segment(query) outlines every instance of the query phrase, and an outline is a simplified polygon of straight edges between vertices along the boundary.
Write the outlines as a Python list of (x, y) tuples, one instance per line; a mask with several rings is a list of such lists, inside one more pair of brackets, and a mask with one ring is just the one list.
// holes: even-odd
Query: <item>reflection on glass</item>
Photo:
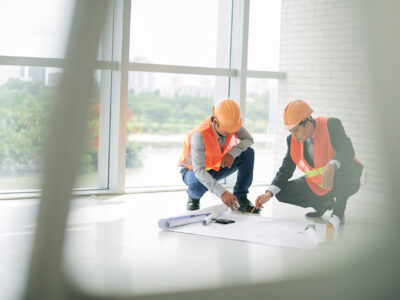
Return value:
[[(130, 56), (130, 61), (142, 63), (151, 63), (181, 65), (188, 65), (208, 67), (216, 67), (218, 26), (229, 32), (230, 20), (224, 20), (223, 23), (218, 24), (218, 13), (219, 1), (211, 0), (205, 0), (201, 1), (193, 0), (132, 0), (131, 23), (131, 36), (132, 44)], [(229, 54), (229, 39), (222, 50)]]
[(212, 112), (215, 77), (203, 76), (130, 72), (128, 104), (129, 109), (128, 130), (126, 187), (183, 185), (177, 164), (183, 146), (184, 136)]
[[(43, 147), (50, 129), (50, 120), (54, 102), (56, 89), (60, 79), (62, 70), (53, 68), (35, 67), (0, 67), (0, 138), (1, 142), (0, 149), (0, 192), (7, 192), (15, 190), (23, 191), (40, 189), (40, 181), (43, 168)], [(97, 166), (98, 146), (97, 142), (99, 130), (99, 91), (91, 100), (91, 104), (88, 127), (88, 142), (82, 158), (81, 169), (76, 187), (98, 187), (97, 172)]]
[(273, 138), (274, 130), (273, 125), (275, 121), (275, 109), (277, 85), (277, 80), (259, 79), (247, 79), (247, 90), (245, 127), (253, 136), (255, 143), (253, 147), (255, 151), (255, 163), (253, 183), (268, 183), (272, 179), (273, 161)]

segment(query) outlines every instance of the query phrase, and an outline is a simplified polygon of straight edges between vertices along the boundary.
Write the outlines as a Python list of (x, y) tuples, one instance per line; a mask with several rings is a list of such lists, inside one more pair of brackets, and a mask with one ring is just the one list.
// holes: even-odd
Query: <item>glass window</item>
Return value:
[(268, 1), (262, 0), (251, 0), (250, 3), (249, 36), (248, 55), (248, 70), (279, 71), (279, 55), (280, 33), (281, 9), (281, 0), (272, 0)]
[(130, 72), (128, 104), (129, 110), (128, 125), (126, 187), (164, 186), (175, 185), (183, 185), (177, 164), (181, 154), (185, 135), (203, 120), (212, 113), (213, 99), (216, 77), (191, 75), (165, 74), (138, 72)]
[[(187, 65), (207, 67), (216, 67), (217, 47), (218, 30), (229, 34), (230, 22), (227, 18), (221, 19), (218, 25), (218, 17), (219, 1), (211, 0), (205, 0), (201, 1), (193, 0), (173, 0), (169, 1), (161, 0), (132, 0), (131, 25), (131, 44), (130, 61), (142, 63), (151, 63), (177, 65)], [(229, 39), (226, 39), (226, 44), (224, 41), (221, 51), (228, 54), (229, 52)], [(226, 60), (226, 66), (219, 65), (219, 67), (228, 67), (228, 60)]]
[(66, 39), (68, 35), (75, 1), (45, 0), (32, 1), (30, 0), (23, 0), (13, 1), (9, 0), (7, 1), (0, 1), (0, 34), (1, 38), (0, 49), (0, 55), (9, 56), (19, 56), (40, 57), (61, 58), (65, 56)]
[(273, 148), (273, 138), (274, 130), (273, 126), (275, 123), (274, 119), (276, 115), (275, 103), (277, 102), (277, 80), (269, 79), (247, 79), (247, 90), (246, 109), (245, 128), (251, 133), (254, 139), (255, 161), (253, 183), (270, 183), (266, 180), (273, 178)]
[[(43, 148), (49, 129), (49, 121), (55, 97), (55, 92), (60, 79), (62, 70), (54, 68), (3, 66), (0, 69), (0, 138), (1, 142), (0, 149), (0, 192), (37, 190), (41, 188), (41, 178), (43, 166)], [(97, 170), (98, 158), (99, 115), (100, 107), (99, 103), (100, 91), (97, 87), (97, 94), (90, 100), (91, 104), (88, 127), (88, 140), (87, 147), (83, 155), (80, 174), (76, 184), (76, 188), (98, 187)], [(100, 80), (100, 74), (96, 77)]]

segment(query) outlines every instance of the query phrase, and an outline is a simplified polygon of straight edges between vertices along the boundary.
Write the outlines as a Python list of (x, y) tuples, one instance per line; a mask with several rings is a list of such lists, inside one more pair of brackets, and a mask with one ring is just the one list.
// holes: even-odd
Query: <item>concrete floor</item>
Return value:
[[(362, 191), (350, 200), (346, 214), (346, 222), (336, 243), (316, 250), (303, 250), (268, 246), (180, 233), (160, 231), (157, 225), (158, 218), (172, 216), (185, 212), (186, 192), (180, 192), (133, 194), (118, 196), (94, 196), (74, 199), (70, 212), (65, 249), (65, 264), (68, 278), (79, 288), (95, 294), (117, 295), (138, 294), (191, 290), (238, 285), (246, 285), (278, 280), (311, 274), (319, 269), (336, 268), (361, 257), (367, 258), (369, 253), (379, 241), (376, 237), (384, 230), (379, 224), (385, 217), (385, 211), (381, 206), (373, 205), (373, 201), (365, 201)], [(0, 299), (18, 299), (22, 296), (32, 245), (38, 200), (26, 200), (0, 201)], [(273, 198), (262, 212), (263, 216), (294, 220), (305, 220), (304, 214), (307, 210), (281, 203)], [(219, 204), (220, 200), (208, 192), (202, 200), (202, 207)], [(266, 187), (253, 187), (250, 192), (251, 201), (264, 191)], [(330, 215), (326, 213), (324, 217), (314, 221), (326, 223)]]

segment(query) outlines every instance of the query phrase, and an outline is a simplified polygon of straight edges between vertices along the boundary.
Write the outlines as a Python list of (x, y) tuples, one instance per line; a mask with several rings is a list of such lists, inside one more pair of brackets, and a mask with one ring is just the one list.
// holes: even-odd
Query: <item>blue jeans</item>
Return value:
[[(237, 180), (233, 190), (233, 194), (237, 197), (245, 197), (248, 193), (253, 179), (254, 159), (254, 151), (252, 148), (248, 148), (237, 157), (232, 164), (231, 168), (222, 168), (221, 167), (219, 171), (211, 170), (207, 172), (216, 180), (220, 180), (227, 177), (233, 173), (237, 170), (238, 171)], [(193, 171), (185, 168), (182, 172), (182, 178), (185, 183), (188, 187), (187, 193), (190, 198), (195, 199), (200, 199), (208, 189), (195, 177)]]

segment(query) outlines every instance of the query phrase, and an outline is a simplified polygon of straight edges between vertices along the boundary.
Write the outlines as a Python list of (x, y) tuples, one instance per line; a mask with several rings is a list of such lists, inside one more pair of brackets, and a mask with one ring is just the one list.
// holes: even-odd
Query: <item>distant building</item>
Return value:
[[(130, 90), (134, 90), (136, 94), (143, 93), (151, 93), (156, 91), (156, 83), (154, 73), (146, 72), (130, 72), (129, 77), (129, 88)], [(133, 62), (140, 63), (153, 63), (144, 57), (135, 57)]]
[(45, 81), (45, 68), (43, 67), (28, 67), (28, 79), (33, 80), (35, 80), (43, 82)]
[(21, 68), (20, 66), (19, 74), (12, 78), (17, 78), (21, 80), (27, 81), (36, 80), (44, 82), (46, 73), (46, 68), (42, 67), (38, 67), (22, 66)]
[(214, 93), (214, 88), (211, 86), (199, 86), (183, 85), (185, 86), (180, 86), (176, 88), (175, 92), (176, 96), (190, 96), (208, 98), (212, 98)]
[(54, 86), (58, 86), (60, 82), (62, 73), (60, 72), (51, 72), (53, 73), (49, 73), (47, 77), (47, 81), (46, 85), (54, 87)]

